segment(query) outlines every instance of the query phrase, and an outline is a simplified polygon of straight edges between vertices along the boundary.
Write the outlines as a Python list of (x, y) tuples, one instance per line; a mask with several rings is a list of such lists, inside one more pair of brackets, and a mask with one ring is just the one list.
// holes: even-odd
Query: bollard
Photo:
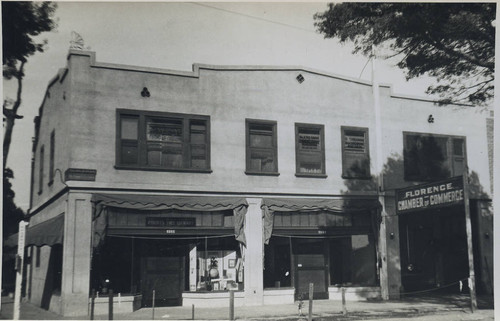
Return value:
[(345, 294), (346, 289), (343, 287), (341, 288), (342, 298), (342, 313), (343, 315), (347, 315), (346, 303)]
[(193, 303), (192, 305), (192, 320), (196, 319), (195, 318), (195, 307)]
[(155, 314), (155, 290), (153, 290), (152, 295), (152, 320), (154, 320)]
[(94, 313), (95, 301), (96, 293), (95, 289), (92, 289), (91, 299), (90, 316), (90, 320), (94, 320)]
[(234, 321), (234, 292), (233, 290), (229, 290), (229, 319), (230, 321)]
[(108, 320), (113, 320), (113, 291), (111, 288), (109, 291), (109, 301)]
[(313, 297), (314, 285), (315, 284), (311, 283), (309, 285), (309, 310), (308, 321), (312, 321), (313, 302)]

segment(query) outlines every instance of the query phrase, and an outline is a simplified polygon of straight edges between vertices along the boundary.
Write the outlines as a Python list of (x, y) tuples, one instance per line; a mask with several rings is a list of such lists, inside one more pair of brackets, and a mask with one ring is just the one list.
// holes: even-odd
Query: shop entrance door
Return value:
[(295, 276), (295, 298), (296, 300), (309, 298), (309, 284), (313, 282), (314, 286), (313, 299), (328, 299), (328, 255), (327, 244), (324, 240), (304, 239), (296, 239), (293, 244)]
[(141, 261), (142, 298), (142, 306), (148, 307), (152, 306), (153, 294), (153, 290), (155, 290), (155, 306), (178, 306), (182, 305), (182, 294), (185, 282), (184, 277), (185, 261), (185, 257), (144, 257)]

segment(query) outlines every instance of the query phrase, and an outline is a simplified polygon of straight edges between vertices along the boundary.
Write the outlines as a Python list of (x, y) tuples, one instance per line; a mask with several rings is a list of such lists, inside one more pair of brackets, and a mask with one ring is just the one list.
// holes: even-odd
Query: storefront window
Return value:
[(376, 259), (374, 239), (371, 235), (354, 235), (350, 236), (332, 239), (327, 242), (330, 250), (330, 284), (336, 286), (371, 286), (376, 284)]

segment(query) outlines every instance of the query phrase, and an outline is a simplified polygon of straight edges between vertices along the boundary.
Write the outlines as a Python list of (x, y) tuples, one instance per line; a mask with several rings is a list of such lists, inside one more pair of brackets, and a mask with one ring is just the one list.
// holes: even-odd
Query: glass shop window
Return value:
[(351, 235), (351, 236), (329, 239), (330, 259), (330, 284), (334, 286), (372, 286), (377, 284), (375, 240), (372, 235)]
[(206, 244), (198, 244), (190, 250), (189, 259), (189, 270), (196, 273), (189, 273), (189, 291), (193, 292), (196, 291), (218, 291), (239, 290), (243, 290), (243, 281), (244, 269), (241, 254), (236, 240), (232, 237), (224, 238), (211, 238), (206, 240)]

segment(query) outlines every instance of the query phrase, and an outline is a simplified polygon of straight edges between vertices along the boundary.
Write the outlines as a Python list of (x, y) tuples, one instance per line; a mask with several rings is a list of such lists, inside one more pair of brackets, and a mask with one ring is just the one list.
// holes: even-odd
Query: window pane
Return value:
[(250, 127), (250, 147), (273, 147), (273, 134), (274, 134), (272, 125), (252, 124)]
[(195, 146), (191, 146), (191, 167), (194, 168), (206, 168), (206, 150), (204, 145), (193, 145)]
[(345, 130), (344, 135), (344, 151), (357, 152), (364, 153), (365, 151), (365, 133), (362, 131)]
[(299, 128), (298, 139), (299, 145), (299, 149), (303, 150), (314, 151), (320, 151), (321, 149), (321, 138), (320, 131), (319, 129), (315, 129)]
[(137, 142), (122, 142), (120, 159), (122, 164), (138, 164), (138, 151)]
[(174, 168), (183, 168), (182, 145), (180, 144), (165, 144), (164, 146), (163, 144), (162, 157), (162, 165), (163, 167)]
[(463, 139), (453, 139), (453, 155), (456, 156), (464, 156), (464, 143)]
[(138, 139), (138, 118), (124, 117), (122, 118), (121, 119), (121, 139), (130, 139), (134, 140)]
[(322, 162), (322, 154), (318, 153), (309, 153), (305, 154), (300, 154), (298, 155), (299, 159), (299, 172), (302, 173), (306, 173), (319, 174), (323, 173)]
[(343, 169), (342, 174), (344, 178), (370, 178), (370, 164), (368, 142), (368, 134), (367, 130), (359, 129), (361, 130), (343, 129), (343, 136), (342, 149), (343, 155), (342, 159), (343, 163)]
[(415, 135), (407, 135), (407, 138), (405, 150), (405, 177), (408, 179), (422, 180), (423, 181), (450, 177), (451, 172), (447, 150), (448, 137), (439, 137)]
[(190, 125), (190, 131), (191, 135), (190, 142), (193, 143), (198, 144), (202, 144), (206, 143), (206, 126), (204, 122), (198, 121), (192, 121)]
[(254, 171), (265, 172), (275, 172), (274, 158), (273, 151), (269, 150), (252, 150), (250, 153), (250, 170)]
[(182, 142), (182, 120), (170, 119), (166, 119), (156, 118), (147, 121), (147, 137), (148, 141), (153, 141), (176, 142)]

